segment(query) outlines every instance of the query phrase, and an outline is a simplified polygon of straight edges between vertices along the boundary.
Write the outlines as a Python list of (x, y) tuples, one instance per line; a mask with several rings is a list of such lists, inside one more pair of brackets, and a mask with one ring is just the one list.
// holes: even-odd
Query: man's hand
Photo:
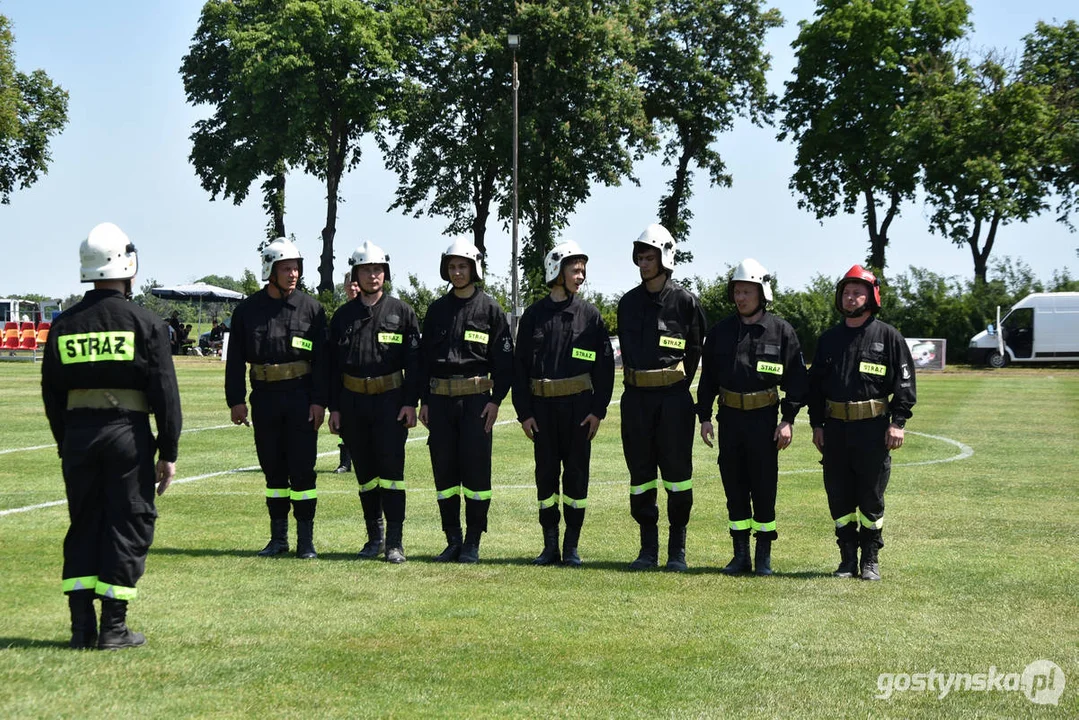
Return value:
[(711, 421), (706, 421), (701, 423), (700, 430), (700, 435), (702, 439), (709, 448), (714, 447), (713, 440), (715, 436), (713, 424)]
[(886, 447), (890, 450), (898, 449), (903, 445), (905, 430), (892, 422), (886, 429), (885, 438)]
[(246, 403), (241, 403), (231, 407), (231, 421), (236, 425), (244, 424), (245, 425), (249, 425), (248, 416), (248, 409)]
[(309, 420), (312, 424), (315, 431), (319, 429), (323, 423), (325, 415), (325, 407), (315, 404), (311, 404), (309, 407)]
[(524, 433), (529, 440), (534, 440), (535, 434), (539, 432), (539, 429), (534, 417), (530, 417), (523, 421), (521, 425)]
[(430, 420), (429, 412), (426, 405), (420, 405), (420, 421), (424, 427), (430, 429), (431, 426), (427, 424)]
[(409, 429), (416, 427), (416, 411), (414, 406), (403, 406), (400, 411), (397, 417), (397, 422), (403, 422), (404, 426)]
[(588, 439), (591, 441), (597, 433), (601, 420), (593, 414), (589, 414), (580, 424), (580, 426), (588, 425), (589, 429)]
[(781, 451), (785, 449), (791, 444), (793, 432), (792, 424), (782, 420), (777, 427), (774, 434), (774, 439), (777, 449)]
[(329, 417), (328, 424), (328, 428), (331, 434), (338, 435), (340, 430), (341, 415), (340, 411), (331, 411)]
[(824, 451), (824, 431), (823, 427), (815, 427), (813, 430), (813, 443), (822, 455)]
[(485, 418), (485, 424), (484, 428), (486, 433), (490, 433), (497, 419), (499, 409), (498, 405), (492, 402), (488, 402), (481, 413), (481, 418)]
[(175, 462), (158, 460), (156, 464), (156, 479), (157, 487), (156, 494), (159, 496), (163, 495), (175, 477)]

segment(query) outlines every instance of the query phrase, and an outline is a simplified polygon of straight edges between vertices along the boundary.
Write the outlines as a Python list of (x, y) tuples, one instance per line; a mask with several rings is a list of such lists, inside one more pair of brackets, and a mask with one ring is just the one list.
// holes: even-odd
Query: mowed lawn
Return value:
[[(443, 549), (423, 428), (415, 429), (408, 447), (405, 565), (353, 559), (365, 539), (354, 475), (335, 475), (336, 437), (320, 432), (319, 503), (315, 532), (318, 561), (256, 558), (269, 530), (250, 428), (230, 427), (222, 393), (222, 364), (208, 359), (182, 357), (178, 364), (185, 423), (176, 483), (159, 502), (157, 534), (129, 621), (149, 638), (145, 648), (114, 653), (69, 651), (67, 605), (60, 591), (61, 545), (67, 521), (59, 463), (40, 404), (39, 364), (0, 363), (0, 595), (5, 621), (0, 632), (0, 717), (415, 717), (1074, 717), (1079, 715), (1079, 370), (1057, 368), (923, 374), (905, 447), (893, 456), (879, 584), (833, 578), (838, 555), (805, 413), (798, 420), (793, 447), (782, 454), (773, 578), (727, 577), (718, 572), (731, 556), (723, 494), (713, 452), (697, 439), (695, 455), (695, 504), (688, 536), (688, 574), (624, 571), (637, 550), (615, 404), (594, 445), (589, 509), (580, 547), (583, 569), (537, 568), (529, 564), (540, 547), (531, 450), (505, 402), (495, 432), (495, 493), (479, 566), (439, 565), (429, 559)], [(1069, 683), (1058, 705), (1035, 706), (1020, 690), (899, 691), (878, 700), (881, 673), (1019, 673), (1039, 658), (1057, 663)], [(661, 498), (661, 562), (666, 556), (665, 509)]]

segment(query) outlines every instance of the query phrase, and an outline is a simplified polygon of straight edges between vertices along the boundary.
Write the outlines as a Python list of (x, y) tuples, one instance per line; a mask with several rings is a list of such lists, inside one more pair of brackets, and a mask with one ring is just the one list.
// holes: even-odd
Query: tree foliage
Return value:
[[(668, 183), (668, 193), (659, 200), (658, 219), (679, 242), (687, 237), (692, 214), (687, 205), (692, 195), (692, 165), (706, 172), (712, 186), (730, 187), (732, 178), (714, 144), (720, 134), (732, 130), (737, 117), (742, 116), (759, 126), (770, 124), (777, 98), (768, 92), (765, 74), (771, 66), (771, 56), (763, 51), (765, 33), (784, 24), (778, 9), (764, 9), (762, 0), (655, 0), (646, 9), (644, 38), (637, 50), (636, 60), (641, 76), (646, 114), (666, 140), (663, 150), (663, 165), (675, 167), (674, 176)], [(678, 248), (676, 262), (692, 261), (692, 253)]]
[(8, 18), (0, 14), (0, 203), (9, 204), (11, 195), (15, 190), (28, 188), (47, 173), (51, 157), (49, 140), (67, 125), (68, 94), (51, 80), (43, 70), (37, 69), (28, 74), (19, 71), (15, 65), (14, 39)]
[(262, 174), (270, 177), (264, 187), (267, 208), (282, 208), (283, 170), (297, 168), (325, 182), (327, 203), (319, 268), (319, 291), (334, 289), (333, 250), (341, 178), (361, 161), (360, 137), (375, 130), (388, 91), (396, 81), (391, 13), (360, 0), (209, 0), (204, 7), (190, 51), (181, 67), (189, 102), (215, 106), (214, 115), (196, 124), (191, 159), (207, 190), (241, 201), (254, 180)]
[(800, 23), (800, 33), (793, 45), (796, 56), (795, 78), (786, 83), (780, 139), (793, 138), (796, 148), (795, 172), (789, 186), (798, 196), (799, 207), (813, 211), (818, 220), (844, 212), (852, 215), (861, 204), (870, 242), (867, 263), (879, 271), (885, 267), (889, 228), (904, 201), (912, 198), (917, 187), (919, 167), (901, 111), (915, 96), (913, 70), (934, 58), (946, 57), (950, 43), (960, 38), (968, 26), (969, 8), (965, 0), (819, 0), (814, 19)]
[(1051, 156), (1046, 159), (1044, 170), (1047, 178), (1052, 184), (1060, 200), (1057, 210), (1059, 220), (1070, 225), (1068, 215), (1079, 206), (1079, 110), (1079, 23), (1071, 19), (1057, 26), (1042, 22), (1037, 23), (1035, 31), (1024, 38), (1025, 47), (1022, 60), (1021, 73), (1025, 82), (1046, 86), (1055, 116), (1051, 124), (1052, 138), (1055, 144)]
[(924, 174), (923, 185), (930, 210), (930, 229), (971, 250), (975, 282), (986, 283), (988, 262), (1000, 228), (1016, 220), (1025, 221), (1046, 209), (1053, 189), (1042, 169), (1055, 150), (1052, 128), (1055, 114), (1047, 86), (1030, 83), (992, 55), (977, 63), (962, 57), (955, 66), (943, 65), (931, 68), (916, 79), (917, 99), (904, 109), (913, 142), (914, 154), (920, 159)]

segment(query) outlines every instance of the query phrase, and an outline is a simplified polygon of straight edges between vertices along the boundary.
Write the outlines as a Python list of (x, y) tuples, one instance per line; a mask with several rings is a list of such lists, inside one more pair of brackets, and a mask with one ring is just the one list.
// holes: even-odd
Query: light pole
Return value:
[(512, 182), (512, 236), (511, 295), (512, 310), (511, 315), (511, 332), (515, 339), (519, 317), (518, 244), (518, 86), (518, 68), (516, 58), (516, 52), (520, 45), (520, 34), (508, 34), (507, 41), (513, 57), (512, 70), (513, 123)]

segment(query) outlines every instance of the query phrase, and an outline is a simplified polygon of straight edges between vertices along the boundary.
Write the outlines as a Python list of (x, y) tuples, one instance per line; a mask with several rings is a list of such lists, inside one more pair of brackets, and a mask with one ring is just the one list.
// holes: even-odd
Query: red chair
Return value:
[(21, 341), (19, 345), (19, 349), (28, 350), (35, 350), (37, 347), (36, 331), (34, 323), (23, 323), (21, 331)]
[(38, 346), (43, 347), (46, 343), (51, 325), (51, 323), (47, 321), (43, 321), (38, 325), (36, 338)]
[(19, 345), (19, 332), (18, 323), (9, 321), (5, 323), (4, 330), (4, 336), (3, 345), (4, 349), (18, 349)]

